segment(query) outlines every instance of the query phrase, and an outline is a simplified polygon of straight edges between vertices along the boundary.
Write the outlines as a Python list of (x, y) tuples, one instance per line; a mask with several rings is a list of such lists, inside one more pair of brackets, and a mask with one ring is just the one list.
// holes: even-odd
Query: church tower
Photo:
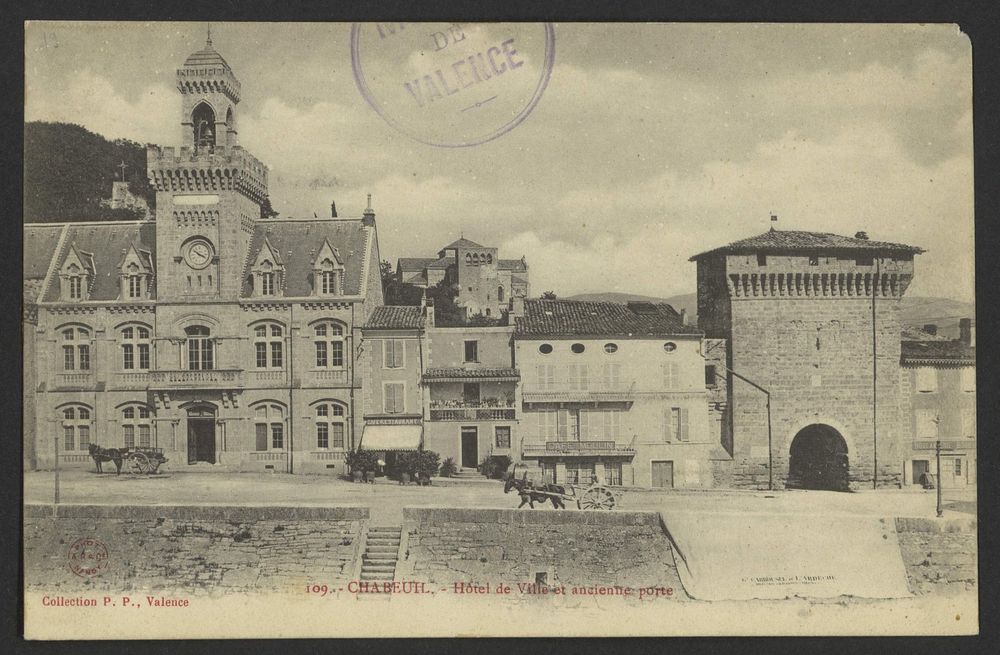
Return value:
[(267, 167), (238, 145), (237, 109), (240, 99), (240, 84), (226, 60), (213, 48), (210, 31), (205, 47), (189, 56), (176, 74), (176, 86), (182, 97), (181, 124), (183, 137), (181, 148), (149, 146), (147, 153), (147, 175), (156, 192), (157, 280), (157, 299), (161, 301), (214, 300), (235, 299), (239, 294), (244, 263), (255, 221), (267, 196)]

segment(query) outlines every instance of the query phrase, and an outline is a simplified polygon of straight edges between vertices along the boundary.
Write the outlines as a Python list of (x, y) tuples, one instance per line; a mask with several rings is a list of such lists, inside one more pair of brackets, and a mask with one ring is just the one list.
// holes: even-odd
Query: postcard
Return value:
[(755, 635), (951, 635), (978, 633), (977, 459), (971, 43), (955, 24), (156, 23), (30, 21), (25, 32), (23, 350), (24, 372), (24, 632), (34, 640), (289, 637)]

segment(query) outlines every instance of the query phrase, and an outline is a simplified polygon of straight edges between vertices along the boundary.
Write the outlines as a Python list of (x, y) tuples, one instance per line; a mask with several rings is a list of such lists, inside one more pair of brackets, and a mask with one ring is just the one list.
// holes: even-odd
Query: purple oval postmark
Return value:
[(551, 23), (478, 24), (439, 23), (357, 23), (352, 26), (351, 39), (352, 68), (359, 90), (366, 101), (385, 121), (402, 133), (424, 144), (440, 147), (465, 147), (483, 144), (512, 130), (527, 118), (541, 99), (552, 71), (555, 53), (554, 29)]

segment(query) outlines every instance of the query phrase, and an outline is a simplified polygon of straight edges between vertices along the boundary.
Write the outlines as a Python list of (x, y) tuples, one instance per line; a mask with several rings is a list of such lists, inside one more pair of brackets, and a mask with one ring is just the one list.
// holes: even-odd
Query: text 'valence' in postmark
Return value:
[(370, 23), (353, 25), (351, 39), (352, 65), (358, 88), (367, 102), (393, 127), (414, 139), (428, 145), (444, 147), (462, 147), (482, 144), (509, 132), (527, 118), (540, 100), (548, 82), (554, 60), (554, 30), (551, 24)]

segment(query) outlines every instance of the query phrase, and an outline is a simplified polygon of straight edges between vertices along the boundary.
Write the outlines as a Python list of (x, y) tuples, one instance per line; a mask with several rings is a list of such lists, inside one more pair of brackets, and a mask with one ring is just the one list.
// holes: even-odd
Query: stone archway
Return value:
[(786, 484), (788, 488), (842, 491), (849, 490), (848, 478), (849, 464), (847, 443), (839, 431), (829, 425), (816, 423), (806, 426), (797, 432), (790, 445), (789, 473)]

